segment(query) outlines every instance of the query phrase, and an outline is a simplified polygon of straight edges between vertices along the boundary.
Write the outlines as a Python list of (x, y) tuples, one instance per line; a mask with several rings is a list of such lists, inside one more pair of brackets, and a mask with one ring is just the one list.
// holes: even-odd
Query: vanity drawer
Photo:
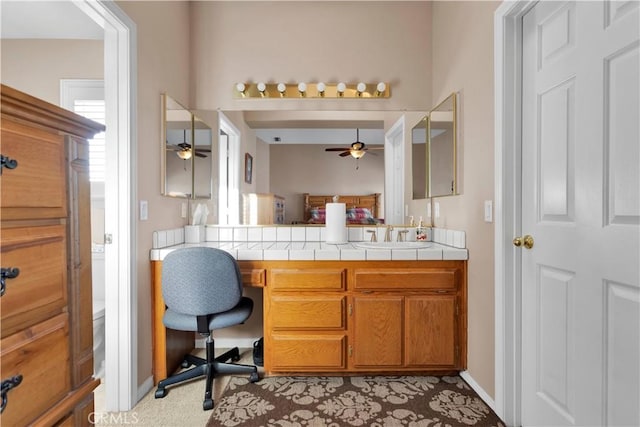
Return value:
[(274, 330), (279, 329), (326, 329), (342, 330), (346, 328), (345, 315), (346, 297), (342, 296), (295, 296), (277, 295), (271, 297), (270, 304), (271, 320), (272, 318), (271, 326)]
[(22, 375), (22, 382), (7, 393), (7, 405), (0, 419), (2, 424), (8, 426), (27, 425), (63, 398), (70, 392), (69, 339), (68, 315), (64, 313), (1, 340), (1, 372), (3, 381), (18, 375)]
[(460, 280), (461, 272), (458, 268), (440, 268), (418, 269), (413, 268), (399, 269), (364, 269), (360, 268), (355, 270), (353, 274), (355, 290), (383, 290), (388, 291), (399, 290), (403, 291), (410, 290), (448, 290), (455, 291)]
[(240, 271), (241, 271), (242, 283), (244, 286), (257, 287), (265, 287), (266, 271), (264, 268), (244, 269), (241, 268)]
[(11, 120), (3, 120), (1, 136), (2, 144), (2, 154), (18, 162), (16, 169), (5, 169), (1, 177), (2, 191), (0, 196), (3, 220), (50, 218), (57, 218), (66, 216), (67, 209), (65, 161), (64, 154), (64, 136), (15, 122)]
[(328, 291), (344, 290), (346, 286), (346, 269), (342, 268), (322, 268), (308, 269), (303, 268), (299, 269), (272, 269), (269, 278), (269, 286), (272, 290), (289, 291), (309, 290)]
[(67, 303), (67, 274), (65, 226), (61, 225), (46, 226), (3, 228), (0, 252), (3, 268), (18, 268), (20, 273), (15, 278), (7, 279), (5, 292), (0, 301), (2, 309), (1, 336), (3, 338), (61, 312)]
[(272, 334), (269, 352), (271, 356), (270, 370), (288, 371), (289, 370), (304, 371), (346, 369), (346, 335), (341, 334), (321, 335)]

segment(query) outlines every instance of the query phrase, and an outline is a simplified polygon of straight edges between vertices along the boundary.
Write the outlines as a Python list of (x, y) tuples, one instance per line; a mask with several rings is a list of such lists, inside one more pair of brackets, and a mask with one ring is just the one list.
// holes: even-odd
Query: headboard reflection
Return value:
[[(339, 195), (337, 203), (345, 203), (347, 210), (357, 208), (364, 208), (369, 210), (376, 221), (377, 222), (381, 221), (378, 219), (379, 209), (379, 203), (380, 193), (373, 193), (375, 194), (361, 195)], [(320, 208), (324, 210), (326, 203), (333, 203), (334, 195), (311, 195), (308, 193), (304, 193), (304, 219), (305, 223), (309, 222), (312, 218), (312, 210)]]

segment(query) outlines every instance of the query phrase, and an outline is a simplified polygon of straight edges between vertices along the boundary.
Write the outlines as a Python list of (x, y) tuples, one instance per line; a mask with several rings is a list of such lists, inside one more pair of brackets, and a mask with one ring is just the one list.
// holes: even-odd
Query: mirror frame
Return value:
[(189, 115), (188, 119), (185, 119), (185, 123), (189, 123), (188, 128), (190, 141), (192, 142), (192, 150), (195, 150), (196, 132), (196, 122), (203, 124), (211, 130), (209, 147), (211, 152), (213, 149), (213, 128), (200, 118), (196, 116), (179, 102), (166, 93), (161, 93), (161, 100), (161, 176), (161, 195), (168, 197), (190, 199), (211, 199), (213, 186), (213, 164), (210, 165), (208, 181), (209, 194), (203, 195), (196, 194), (196, 156), (194, 151), (189, 160), (190, 172), (189, 192), (184, 194), (172, 194), (167, 187), (168, 183), (167, 176), (168, 167), (167, 146), (168, 140), (167, 133), (169, 129), (168, 122), (168, 114), (169, 100), (178, 106)]
[[(457, 172), (458, 174), (457, 160), (458, 150), (457, 145), (458, 141), (457, 134), (457, 93), (453, 92), (431, 110), (428, 115), (427, 126), (428, 145), (427, 148), (427, 163), (428, 167), (427, 180), (427, 198), (451, 196), (458, 195), (458, 181)], [(433, 140), (432, 133), (433, 113), (437, 111), (446, 104), (451, 101), (451, 110), (446, 109), (452, 113), (452, 146), (451, 150), (452, 158), (451, 173), (452, 177), (451, 184), (451, 192), (436, 194), (433, 189), (433, 180), (432, 176), (433, 170), (432, 164), (433, 158)]]

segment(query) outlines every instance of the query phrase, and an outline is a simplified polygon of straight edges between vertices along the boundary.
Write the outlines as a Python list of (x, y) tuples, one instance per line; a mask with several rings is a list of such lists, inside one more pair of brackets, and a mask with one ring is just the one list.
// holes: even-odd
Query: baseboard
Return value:
[(149, 376), (138, 388), (137, 393), (137, 400), (136, 404), (142, 400), (149, 392), (154, 386), (153, 376)]
[[(215, 347), (220, 349), (225, 348), (230, 348), (237, 347), (242, 349), (245, 348), (253, 348), (253, 343), (260, 338), (215, 338)], [(195, 348), (205, 348), (206, 339), (196, 339)]]
[(489, 396), (486, 392), (471, 376), (467, 371), (461, 371), (460, 375), (471, 387), (488, 406), (496, 413), (496, 408), (494, 399)]

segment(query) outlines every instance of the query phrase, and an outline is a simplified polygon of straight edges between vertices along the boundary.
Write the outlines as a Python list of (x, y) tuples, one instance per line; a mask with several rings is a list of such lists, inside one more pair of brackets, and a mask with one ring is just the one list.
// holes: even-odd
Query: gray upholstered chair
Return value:
[(251, 299), (242, 296), (242, 281), (237, 261), (228, 253), (219, 249), (203, 247), (177, 249), (169, 253), (162, 262), (162, 294), (167, 308), (163, 318), (163, 323), (167, 328), (184, 331), (193, 331), (207, 337), (206, 346), (206, 360), (187, 354), (181, 366), (185, 368), (195, 365), (192, 369), (180, 372), (159, 382), (154, 396), (161, 399), (167, 395), (167, 386), (203, 376), (207, 376), (203, 410), (211, 410), (214, 406), (212, 392), (213, 380), (217, 374), (249, 374), (251, 383), (259, 380), (256, 366), (225, 363), (230, 360), (235, 361), (241, 359), (237, 346), (218, 357), (214, 357), (214, 342), (211, 331), (243, 323), (252, 313), (253, 303)]

